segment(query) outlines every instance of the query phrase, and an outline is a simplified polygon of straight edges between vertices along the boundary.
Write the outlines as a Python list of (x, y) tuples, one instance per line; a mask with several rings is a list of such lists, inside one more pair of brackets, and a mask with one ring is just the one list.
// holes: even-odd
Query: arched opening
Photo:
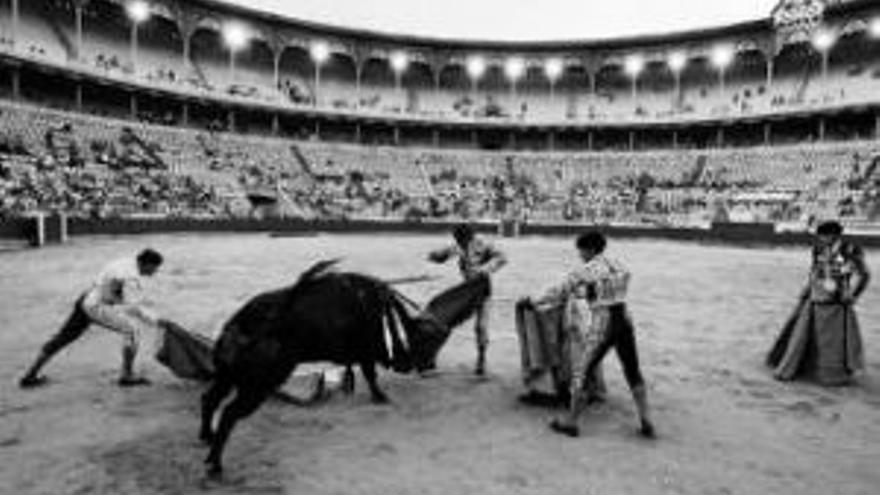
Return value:
[[(246, 96), (253, 96), (263, 98), (274, 98), (277, 94), (275, 90), (274, 71), (274, 54), (268, 43), (264, 39), (255, 38), (250, 40), (240, 49), (232, 54), (235, 58), (234, 62), (235, 70), (231, 75), (229, 91), (234, 94)], [(228, 58), (230, 48), (224, 47)]]
[(405, 103), (398, 93), (395, 76), (387, 59), (373, 57), (364, 61), (362, 68), (361, 90), (363, 107), (368, 110), (401, 113)]
[(332, 53), (321, 67), (321, 99), (324, 105), (328, 105), (335, 109), (353, 109), (357, 107), (356, 81), (357, 77), (355, 61), (349, 55), (341, 53)]
[(506, 117), (511, 115), (512, 103), (510, 96), (510, 83), (504, 72), (502, 65), (498, 62), (487, 65), (485, 72), (479, 80), (478, 92), (478, 97), (476, 103), (476, 115), (480, 117)]
[(675, 101), (675, 75), (665, 60), (651, 60), (646, 64), (640, 79), (638, 98), (636, 110), (636, 116), (664, 117), (672, 114)]
[(821, 89), (816, 96), (824, 103), (861, 102), (871, 102), (875, 100), (880, 79), (880, 39), (871, 37), (865, 30), (853, 29), (840, 37), (830, 51), (828, 59), (829, 65), (828, 80), (819, 85)]
[(525, 68), (524, 74), (517, 83), (517, 103), (512, 110), (514, 114), (524, 120), (531, 120), (536, 119), (544, 121), (550, 120), (559, 121), (565, 114), (552, 104), (556, 101), (550, 99), (550, 81), (547, 75), (543, 64), (531, 64)]
[(475, 102), (471, 90), (471, 83), (464, 65), (460, 63), (453, 63), (440, 68), (439, 76), (440, 92), (431, 98), (431, 108), (436, 109), (443, 114), (451, 114), (459, 116), (470, 116), (474, 108)]
[(807, 91), (811, 83), (821, 76), (821, 56), (808, 41), (786, 45), (774, 59), (774, 68), (773, 85), (770, 97), (770, 108), (781, 108), (801, 105), (806, 101)]
[[(87, 3), (83, 15), (83, 51), (80, 59), (85, 63), (108, 73), (132, 73), (131, 48), (132, 23), (121, 5), (101, 0)], [(144, 25), (138, 28), (140, 39), (140, 32)], [(152, 21), (148, 20), (145, 25)]]
[(435, 90), (434, 85), (434, 79), (430, 65), (422, 61), (411, 61), (402, 76), (402, 83), (406, 96), (405, 112), (410, 113), (424, 113), (423, 108), (423, 100), (430, 100)]
[(313, 90), (315, 65), (311, 58), (307, 49), (297, 46), (288, 46), (283, 49), (279, 65), (279, 88), (282, 93), (291, 102), (295, 104), (308, 105), (314, 101), (314, 94)]
[(750, 49), (736, 54), (725, 76), (726, 82), (726, 103), (731, 111), (735, 114), (747, 114), (761, 108), (766, 100), (767, 89), (766, 82), (767, 61), (763, 52), (757, 49)]
[(567, 65), (555, 85), (552, 105), (561, 111), (560, 115), (568, 119), (575, 119), (579, 117), (584, 117), (589, 113), (591, 84), (587, 68), (581, 65)]
[(228, 55), (223, 43), (222, 37), (219, 31), (210, 27), (199, 27), (192, 35), (190, 42), (190, 54), (194, 75), (194, 82), (205, 90), (223, 90), (228, 86), (230, 69)]
[(699, 114), (704, 115), (709, 113), (709, 109), (717, 102), (719, 91), (719, 72), (712, 64), (708, 55), (701, 55), (688, 60), (681, 72), (681, 101), (680, 112), (686, 114)]
[(603, 65), (596, 74), (596, 93), (590, 108), (589, 119), (630, 119), (633, 113), (632, 98), (632, 79), (625, 73), (623, 65), (618, 63)]
[(166, 18), (154, 15), (138, 27), (138, 72), (154, 83), (163, 83), (176, 84), (185, 78), (183, 59), (183, 42), (180, 32), (176, 23)]
[[(30, 56), (51, 60), (57, 63), (62, 63), (74, 58), (76, 52), (75, 25), (75, 9), (72, 1), (33, 0), (23, 1), (19, 0), (19, 26), (18, 30), (19, 46)], [(6, 42), (11, 42), (11, 1), (4, 1), (0, 6), (0, 37)]]

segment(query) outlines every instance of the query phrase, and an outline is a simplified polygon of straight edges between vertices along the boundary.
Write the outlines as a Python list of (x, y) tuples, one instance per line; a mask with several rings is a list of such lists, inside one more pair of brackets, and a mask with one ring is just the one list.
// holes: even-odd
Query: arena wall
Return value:
[[(265, 233), (280, 237), (314, 235), (319, 233), (436, 234), (449, 232), (456, 222), (442, 221), (420, 222), (394, 222), (375, 220), (361, 220), (341, 221), (284, 219), (264, 220), (230, 219), (120, 219), (102, 220), (70, 219), (67, 228), (70, 237), (194, 233)], [(710, 229), (666, 227), (534, 223), (521, 225), (520, 236), (555, 236), (572, 237), (588, 228), (595, 228), (614, 238), (639, 239), (656, 239), (717, 244), (748, 245), (808, 245), (813, 241), (810, 232), (775, 232), (772, 224), (714, 224)], [(31, 224), (24, 220), (0, 221), (0, 239), (19, 239), (33, 236)], [(880, 248), (880, 235), (858, 235), (859, 242), (866, 247)], [(474, 223), (477, 231), (487, 235), (499, 232), (497, 223)], [(56, 225), (51, 218), (46, 225)]]

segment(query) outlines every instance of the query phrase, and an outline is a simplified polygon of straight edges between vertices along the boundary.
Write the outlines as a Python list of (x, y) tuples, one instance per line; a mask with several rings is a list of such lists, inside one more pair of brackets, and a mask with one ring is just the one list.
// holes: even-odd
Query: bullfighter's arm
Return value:
[(428, 254), (428, 259), (435, 263), (444, 263), (456, 254), (456, 250), (454, 246), (447, 246), (447, 247), (439, 249), (432, 251)]

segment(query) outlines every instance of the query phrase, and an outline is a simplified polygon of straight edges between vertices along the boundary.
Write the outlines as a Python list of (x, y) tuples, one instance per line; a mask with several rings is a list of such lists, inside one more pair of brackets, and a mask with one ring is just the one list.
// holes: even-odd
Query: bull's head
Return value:
[(408, 335), (410, 344), (413, 363), (416, 369), (420, 371), (428, 370), (434, 368), (437, 355), (450, 334), (449, 329), (438, 320), (429, 316), (421, 315), (414, 318), (412, 327)]

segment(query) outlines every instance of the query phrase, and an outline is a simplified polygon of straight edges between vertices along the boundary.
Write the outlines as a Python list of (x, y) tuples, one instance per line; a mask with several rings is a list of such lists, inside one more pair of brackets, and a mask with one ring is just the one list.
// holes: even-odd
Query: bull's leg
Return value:
[(220, 405), (225, 397), (229, 394), (233, 386), (232, 381), (226, 377), (219, 375), (215, 378), (210, 388), (202, 395), (201, 402), (201, 426), (199, 435), (199, 439), (203, 442), (207, 444), (211, 443), (213, 436), (213, 431), (212, 424), (216, 410)]
[(355, 377), (352, 365), (347, 365), (345, 370), (343, 374), (342, 389), (347, 395), (353, 394), (355, 390)]
[(361, 362), (360, 367), (363, 375), (368, 384), (371, 394), (372, 402), (379, 404), (389, 403), (389, 399), (385, 393), (380, 389), (377, 383), (377, 374), (374, 362)]
[(205, 461), (207, 473), (210, 477), (219, 477), (222, 473), (222, 457), (225, 446), (232, 430), (237, 422), (253, 413), (266, 399), (271, 391), (260, 390), (242, 393), (240, 389), (234, 400), (224, 408), (217, 430), (213, 436), (211, 448), (208, 456)]

